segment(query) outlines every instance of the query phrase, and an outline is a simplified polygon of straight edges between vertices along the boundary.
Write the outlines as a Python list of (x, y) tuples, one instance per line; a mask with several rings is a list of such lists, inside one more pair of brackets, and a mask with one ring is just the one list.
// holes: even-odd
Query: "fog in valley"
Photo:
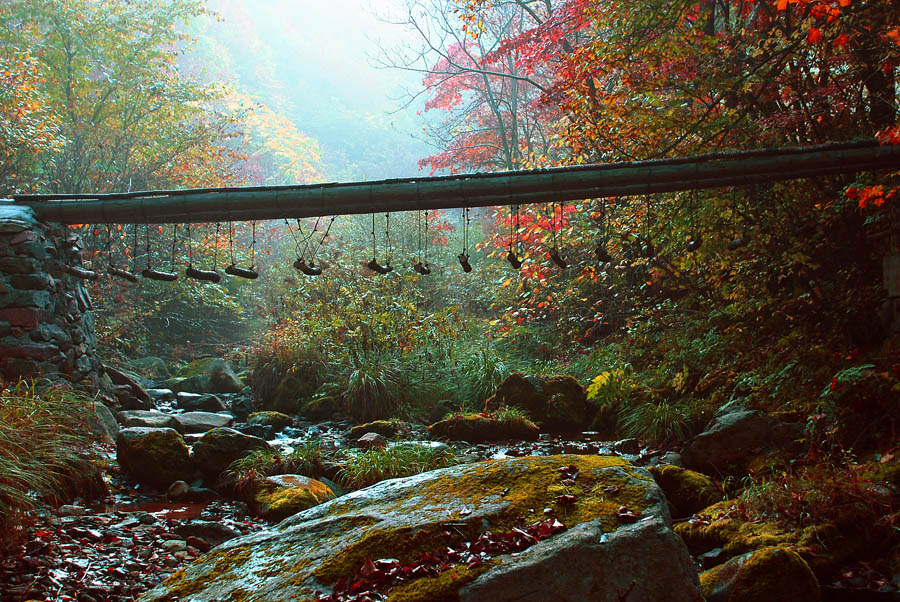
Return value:
[[(286, 119), (298, 132), (311, 138), (321, 152), (321, 177), (312, 181), (347, 181), (419, 175), (418, 159), (431, 153), (430, 148), (421, 138), (422, 127), (416, 112), (422, 107), (410, 102), (407, 91), (421, 86), (421, 75), (378, 66), (379, 55), (404, 43), (410, 36), (401, 27), (387, 23), (384, 18), (397, 9), (392, 3), (351, 0), (328, 2), (278, 0), (263, 2), (247, 2), (243, 0), (215, 0), (208, 5), (217, 14), (190, 22), (189, 31), (196, 39), (196, 49), (189, 57), (208, 78), (228, 83), (246, 106), (255, 105), (255, 111)], [(299, 183), (274, 176), (276, 181), (258, 182), (262, 184), (284, 184)], [(276, 127), (266, 135), (277, 137), (287, 132)]]

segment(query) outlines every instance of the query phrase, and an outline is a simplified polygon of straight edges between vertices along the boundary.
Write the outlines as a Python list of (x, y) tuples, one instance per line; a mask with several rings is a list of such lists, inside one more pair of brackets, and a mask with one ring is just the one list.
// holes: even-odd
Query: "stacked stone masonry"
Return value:
[(81, 267), (81, 251), (77, 237), (63, 225), (37, 222), (29, 209), (0, 200), (0, 375), (8, 381), (24, 377), (59, 377), (94, 388), (98, 386), (100, 364), (96, 354), (96, 342), (90, 295), (83, 281), (69, 274), (70, 267)]

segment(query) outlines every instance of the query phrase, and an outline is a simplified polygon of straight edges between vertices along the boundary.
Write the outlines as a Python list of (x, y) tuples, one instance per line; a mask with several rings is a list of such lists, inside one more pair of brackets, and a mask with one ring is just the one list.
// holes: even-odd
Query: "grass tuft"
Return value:
[(20, 526), (28, 520), (28, 514), (44, 504), (57, 504), (67, 501), (78, 478), (87, 473), (90, 466), (95, 460), (91, 452), (91, 433), (84, 419), (93, 412), (91, 400), (62, 385), (39, 387), (34, 381), (22, 380), (14, 383), (0, 384), (0, 538), (8, 542), (14, 538)]
[(459, 463), (459, 457), (455, 451), (445, 446), (432, 446), (412, 444), (399, 444), (383, 448), (376, 448), (361, 452), (347, 450), (342, 453), (338, 461), (341, 467), (337, 475), (339, 483), (347, 489), (360, 489), (387, 479), (409, 476)]

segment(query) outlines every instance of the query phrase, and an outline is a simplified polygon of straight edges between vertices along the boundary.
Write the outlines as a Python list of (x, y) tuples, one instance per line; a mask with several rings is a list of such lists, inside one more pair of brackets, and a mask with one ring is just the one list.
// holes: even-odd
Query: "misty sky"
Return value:
[(416, 160), (432, 153), (433, 149), (412, 137), (421, 131), (422, 123), (415, 113), (416, 107), (390, 114), (401, 106), (404, 89), (417, 89), (422, 75), (388, 69), (379, 69), (374, 64), (380, 47), (395, 47), (408, 35), (402, 28), (379, 21), (374, 12), (381, 14), (397, 9), (394, 0), (211, 0), (209, 6), (221, 15), (223, 21), (206, 24), (205, 31), (228, 50), (220, 65), (209, 65), (215, 77), (236, 80), (231, 82), (285, 115), (302, 131), (318, 140), (328, 165), (327, 176), (330, 180), (370, 179), (419, 175)]

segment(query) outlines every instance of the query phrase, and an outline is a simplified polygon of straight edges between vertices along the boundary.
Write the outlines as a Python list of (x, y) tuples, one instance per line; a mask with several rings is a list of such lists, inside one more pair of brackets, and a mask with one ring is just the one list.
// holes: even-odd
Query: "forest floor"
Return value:
[[(9, 602), (40, 600), (47, 602), (118, 602), (133, 601), (221, 541), (266, 529), (273, 524), (252, 516), (243, 502), (220, 500), (197, 502), (168, 501), (165, 493), (141, 486), (119, 471), (113, 445), (97, 446), (107, 463), (103, 476), (110, 491), (105, 498), (93, 504), (76, 503), (37, 515), (19, 544), (0, 563), (0, 601)], [(635, 439), (612, 442), (597, 441), (595, 432), (552, 437), (544, 435), (536, 442), (495, 442), (475, 445), (457, 444), (457, 451), (469, 461), (527, 455), (576, 454), (620, 455), (638, 464), (654, 464), (665, 451), (645, 448)], [(823, 584), (823, 601), (898, 600), (900, 596), (879, 590), (889, 579), (865, 562), (853, 562), (836, 572), (831, 583)], [(309, 433), (345, 432), (350, 425), (310, 425)]]

